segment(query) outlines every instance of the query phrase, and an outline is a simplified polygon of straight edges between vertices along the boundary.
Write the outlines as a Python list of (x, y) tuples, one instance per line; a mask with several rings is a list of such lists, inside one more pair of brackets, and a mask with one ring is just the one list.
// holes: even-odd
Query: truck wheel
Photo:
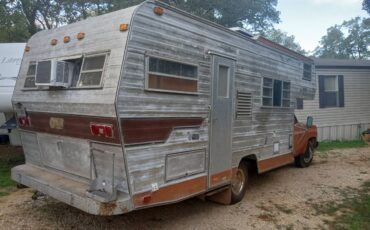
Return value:
[(310, 140), (308, 144), (307, 149), (305, 153), (305, 154), (295, 157), (295, 165), (298, 167), (303, 168), (308, 167), (311, 163), (313, 159), (314, 151), (314, 140)]
[(248, 170), (247, 166), (245, 162), (241, 162), (237, 170), (232, 179), (231, 188), (231, 200), (230, 204), (234, 204), (240, 202), (243, 198), (246, 192), (248, 180)]

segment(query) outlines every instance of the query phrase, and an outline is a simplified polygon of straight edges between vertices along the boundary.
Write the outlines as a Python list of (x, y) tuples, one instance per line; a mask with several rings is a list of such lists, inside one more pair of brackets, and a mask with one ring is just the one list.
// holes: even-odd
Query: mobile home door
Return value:
[(235, 61), (230, 59), (218, 56), (213, 56), (213, 78), (212, 82), (213, 86), (212, 93), (211, 120), (210, 154), (209, 171), (209, 187), (214, 187), (223, 184), (229, 180), (231, 175), (232, 151), (231, 148), (231, 136), (233, 113), (232, 111), (233, 107), (233, 89)]

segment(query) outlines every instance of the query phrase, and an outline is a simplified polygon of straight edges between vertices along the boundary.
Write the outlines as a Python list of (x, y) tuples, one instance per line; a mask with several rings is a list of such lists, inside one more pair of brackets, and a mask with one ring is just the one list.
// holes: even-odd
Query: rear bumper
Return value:
[(108, 216), (113, 215), (117, 215), (129, 212), (132, 209), (131, 200), (127, 194), (118, 196), (118, 199), (114, 202), (104, 203), (94, 200), (86, 195), (86, 190), (88, 189), (89, 185), (85, 183), (71, 179), (63, 175), (58, 174), (49, 170), (27, 164), (18, 166), (12, 169), (11, 178), (21, 184), (28, 186), (58, 200), (81, 210), (90, 214)]

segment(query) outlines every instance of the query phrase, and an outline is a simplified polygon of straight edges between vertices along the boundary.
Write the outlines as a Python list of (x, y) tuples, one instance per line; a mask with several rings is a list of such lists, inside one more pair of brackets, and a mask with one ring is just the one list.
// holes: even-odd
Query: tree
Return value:
[(271, 29), (261, 34), (265, 37), (275, 42), (299, 53), (304, 55), (308, 53), (295, 41), (295, 39), (294, 35), (289, 35), (285, 32), (279, 29)]
[(365, 59), (370, 58), (370, 18), (363, 18), (357, 17), (348, 21), (344, 21), (341, 25), (336, 25), (328, 29), (326, 35), (321, 38), (320, 44), (315, 50), (315, 55), (319, 57), (325, 58), (354, 59)]
[(27, 23), (22, 13), (19, 12), (15, 10), (13, 10), (8, 7), (7, 6), (8, 2), (4, 1), (3, 1), (1, 2), (0, 3), (0, 41), (1, 43), (6, 42), (10, 42), (14, 41), (23, 42), (27, 40), (29, 36), (28, 28), (27, 27)]
[(364, 10), (368, 12), (370, 15), (370, 0), (363, 0), (363, 4), (362, 5)]

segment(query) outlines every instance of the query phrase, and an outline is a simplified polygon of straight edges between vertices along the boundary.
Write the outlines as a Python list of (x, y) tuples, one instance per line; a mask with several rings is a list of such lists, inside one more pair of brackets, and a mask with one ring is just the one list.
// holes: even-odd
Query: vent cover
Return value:
[(237, 94), (236, 113), (236, 119), (247, 119), (251, 117), (252, 113), (252, 95), (251, 93), (239, 92), (238, 90)]

